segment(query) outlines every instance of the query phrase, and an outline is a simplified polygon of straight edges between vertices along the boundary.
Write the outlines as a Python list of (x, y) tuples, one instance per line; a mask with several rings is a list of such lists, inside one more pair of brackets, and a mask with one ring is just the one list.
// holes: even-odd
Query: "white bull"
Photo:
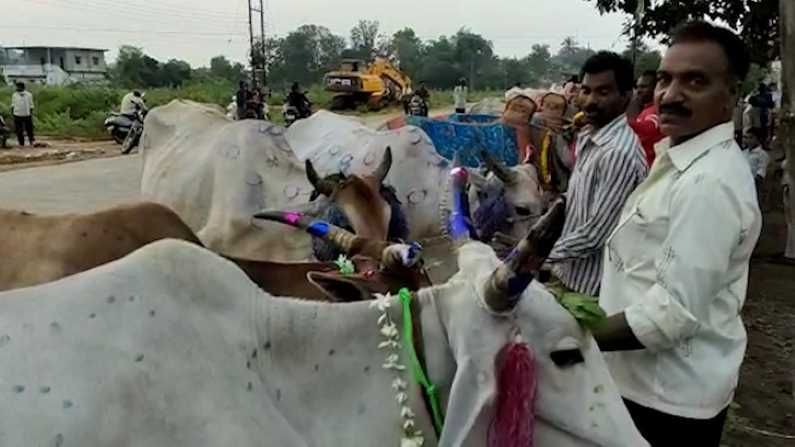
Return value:
[[(161, 203), (171, 208), (191, 227), (206, 246), (218, 252), (247, 259), (278, 261), (297, 261), (312, 258), (311, 238), (300, 232), (286, 231), (280, 226), (264, 222), (259, 228), (252, 225), (251, 216), (264, 208), (276, 208), (303, 211), (311, 215), (326, 209), (332, 200), (350, 219), (353, 229), (364, 236), (384, 240), (393, 214), (379, 188), (391, 165), (391, 159), (385, 155), (369, 164), (365, 175), (332, 182), (320, 178), (294, 155), (283, 135), (283, 128), (261, 120), (230, 121), (214, 108), (187, 101), (173, 101), (167, 105), (154, 109), (147, 117), (142, 146), (144, 162), (140, 191), (146, 199)], [(309, 203), (315, 189), (332, 198)]]
[[(450, 208), (447, 177), (452, 166), (450, 162), (439, 155), (427, 135), (420, 128), (408, 126), (395, 130), (372, 130), (356, 121), (329, 112), (321, 111), (307, 119), (299, 121), (288, 129), (285, 136), (299, 159), (312, 161), (321, 172), (330, 172), (341, 169), (355, 173), (366, 171), (368, 164), (382, 156), (385, 147), (392, 147), (394, 165), (385, 182), (395, 188), (404, 206), (410, 229), (410, 238), (419, 240), (447, 234), (446, 224)], [(499, 179), (492, 171), (486, 179), (473, 174), (473, 187), (488, 189), (488, 194), (495, 194), (494, 188), (504, 188), (505, 200), (512, 206), (507, 217), (524, 224), (514, 225), (510, 233), (517, 239), (526, 234), (534, 219), (524, 219), (528, 217), (539, 217), (546, 205), (535, 166), (523, 165), (509, 168), (501, 167)], [(475, 210), (479, 204), (476, 198), (473, 202)]]
[[(323, 111), (292, 126), (285, 137), (284, 129), (269, 123), (251, 120), (231, 122), (213, 108), (186, 101), (174, 101), (166, 106), (155, 109), (148, 116), (142, 146), (144, 161), (141, 188), (144, 198), (165, 204), (177, 212), (208, 247), (216, 251), (243, 258), (280, 261), (303, 260), (311, 257), (311, 240), (300, 232), (286, 232), (267, 223), (260, 228), (251, 225), (250, 216), (263, 208), (299, 210), (309, 214), (318, 213), (324, 203), (313, 206), (308, 203), (313, 187), (307, 181), (303, 161), (309, 157), (323, 176), (341, 172), (348, 174), (370, 174), (385, 156), (385, 148), (390, 145), (394, 160), (385, 183), (395, 187), (409, 226), (409, 239), (423, 239), (446, 235), (446, 223), (450, 208), (446, 177), (452, 164), (438, 155), (426, 135), (419, 129), (411, 127), (385, 132), (375, 132), (350, 119)], [(530, 225), (526, 215), (538, 215), (543, 205), (535, 168), (531, 166), (511, 168), (518, 180), (505, 187), (506, 200), (511, 204), (509, 217), (525, 225), (515, 225), (513, 237), (521, 237)], [(493, 196), (503, 183), (491, 175), (491, 181), (475, 181), (475, 185), (488, 185), (488, 194)], [(446, 279), (448, 272), (437, 276)]]
[[(398, 373), (382, 368), (387, 353), (376, 348), (382, 337), (377, 320), (382, 313), (367, 303), (332, 305), (273, 298), (260, 291), (233, 264), (195, 245), (168, 240), (152, 244), (114, 263), (49, 284), (0, 294), (0, 444), (10, 446), (271, 446), (337, 446), (398, 445), (405, 420), (392, 387), (398, 377), (408, 383), (406, 391), (416, 430), (421, 430), (427, 446), (484, 446), (493, 416), (497, 389), (494, 369), (497, 354), (517, 329), (535, 352), (538, 387), (536, 406), (535, 447), (605, 446), (645, 446), (621, 400), (595, 342), (540, 284), (532, 283), (510, 313), (499, 315), (488, 312), (488, 282), (499, 262), (489, 247), (473, 241), (459, 249), (461, 272), (444, 285), (418, 292), (428, 375), (439, 388), (446, 421), (438, 440), (418, 389), (408, 371)], [(558, 366), (551, 358), (553, 352), (574, 350), (581, 352), (581, 363)], [(386, 310), (399, 328), (403, 324), (399, 303), (389, 299)], [(401, 352), (397, 362), (407, 363)]]

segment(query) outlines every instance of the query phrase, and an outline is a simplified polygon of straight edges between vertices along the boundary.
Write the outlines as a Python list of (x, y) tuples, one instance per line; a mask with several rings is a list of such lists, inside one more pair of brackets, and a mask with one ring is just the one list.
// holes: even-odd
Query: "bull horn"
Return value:
[(380, 260), (389, 244), (384, 241), (374, 241), (354, 234), (342, 228), (324, 221), (312, 218), (299, 212), (267, 211), (263, 211), (254, 215), (254, 218), (282, 223), (305, 231), (314, 237), (321, 238), (349, 256), (363, 255)]
[(533, 226), (526, 237), (521, 240), (506, 260), (499, 266), (495, 270), (486, 282), (484, 290), (484, 299), (486, 304), (492, 311), (500, 313), (511, 311), (518, 302), (522, 294), (533, 278), (535, 273), (540, 269), (561, 234), (565, 219), (565, 203), (563, 199), (558, 199), (550, 208)]
[(332, 195), (334, 190), (334, 185), (331, 181), (321, 178), (320, 178), (311, 161), (308, 158), (305, 162), (305, 166), (307, 178), (310, 183), (315, 189), (311, 196), (310, 201), (314, 201), (321, 194), (328, 197)]
[(470, 211), (467, 190), (469, 174), (465, 168), (461, 167), (456, 167), (451, 170), (450, 174), (452, 201), (452, 208), (449, 220), (450, 234), (453, 240), (458, 244), (463, 243), (471, 239), (478, 239), (472, 223)]
[(391, 168), (393, 160), (391, 147), (387, 145), (384, 155), (380, 164), (376, 170), (373, 175), (378, 181), (381, 185), (385, 180)]
[(484, 150), (482, 150), (480, 155), (487, 168), (494, 173), (496, 177), (500, 179), (505, 185), (512, 185), (517, 183), (517, 173), (511, 170), (503, 163), (494, 158), (491, 154)]

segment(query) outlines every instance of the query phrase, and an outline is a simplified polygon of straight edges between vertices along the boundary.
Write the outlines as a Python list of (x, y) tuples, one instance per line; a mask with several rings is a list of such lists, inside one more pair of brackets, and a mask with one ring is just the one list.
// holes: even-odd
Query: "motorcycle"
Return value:
[(296, 121), (300, 119), (308, 118), (311, 114), (311, 108), (312, 104), (307, 101), (302, 111), (295, 106), (290, 104), (286, 101), (282, 108), (282, 112), (285, 123), (285, 127), (289, 127)]
[(408, 105), (408, 114), (412, 116), (417, 116), (428, 117), (428, 106), (426, 101), (418, 94), (414, 94), (411, 98)]
[(117, 144), (123, 144), (123, 143), (132, 127), (135, 120), (133, 115), (128, 115), (115, 112), (111, 112), (104, 122), (104, 126)]
[(139, 109), (135, 114), (135, 118), (132, 122), (131, 126), (122, 144), (121, 151), (122, 154), (129, 154), (139, 144), (144, 128), (144, 121), (146, 114), (146, 109)]

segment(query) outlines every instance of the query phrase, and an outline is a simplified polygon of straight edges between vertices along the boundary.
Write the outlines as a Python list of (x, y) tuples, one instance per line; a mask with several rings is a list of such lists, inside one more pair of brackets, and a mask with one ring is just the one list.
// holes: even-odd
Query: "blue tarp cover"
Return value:
[(421, 128), (431, 139), (438, 153), (451, 161), (457, 152), (463, 165), (469, 167), (479, 167), (481, 163), (478, 154), (483, 148), (497, 159), (503, 161), (509, 166), (513, 166), (519, 163), (516, 133), (514, 129), (499, 122), (499, 117), (490, 115), (454, 114), (449, 116), (447, 120), (442, 120), (413, 116), (407, 117), (407, 124)]

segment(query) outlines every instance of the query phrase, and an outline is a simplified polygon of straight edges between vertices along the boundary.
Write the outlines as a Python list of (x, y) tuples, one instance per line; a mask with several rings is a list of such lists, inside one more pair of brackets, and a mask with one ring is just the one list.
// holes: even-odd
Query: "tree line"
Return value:
[[(350, 32), (348, 38), (332, 33), (328, 28), (317, 25), (304, 25), (283, 36), (275, 36), (256, 42), (251, 54), (251, 65), (267, 67), (268, 83), (271, 87), (281, 89), (295, 81), (307, 86), (321, 82), (325, 73), (338, 68), (342, 59), (351, 58), (370, 60), (377, 56), (389, 57), (416, 82), (425, 82), (430, 88), (451, 89), (459, 78), (467, 78), (471, 89), (506, 89), (518, 83), (528, 87), (538, 87), (561, 81), (566, 77), (578, 73), (581, 66), (596, 50), (582, 45), (571, 37), (564, 38), (558, 52), (553, 52), (549, 45), (536, 44), (529, 47), (524, 57), (500, 57), (494, 51), (493, 43), (481, 35), (464, 27), (452, 35), (429, 40), (420, 39), (412, 28), (404, 28), (389, 36), (380, 32), (380, 24), (376, 21), (361, 20)], [(246, 77), (246, 67), (239, 63), (232, 63), (224, 55), (212, 58), (208, 67), (192, 68), (187, 62), (176, 59), (161, 62), (145, 54), (141, 49), (130, 46), (122, 46), (116, 63), (111, 67), (111, 79), (116, 84), (128, 87), (178, 87), (186, 82), (194, 80), (220, 79), (235, 82)], [(659, 52), (641, 44), (636, 53), (638, 74), (645, 69), (656, 69), (660, 59)], [(624, 52), (627, 57), (631, 57), (631, 49), (627, 48)]]

